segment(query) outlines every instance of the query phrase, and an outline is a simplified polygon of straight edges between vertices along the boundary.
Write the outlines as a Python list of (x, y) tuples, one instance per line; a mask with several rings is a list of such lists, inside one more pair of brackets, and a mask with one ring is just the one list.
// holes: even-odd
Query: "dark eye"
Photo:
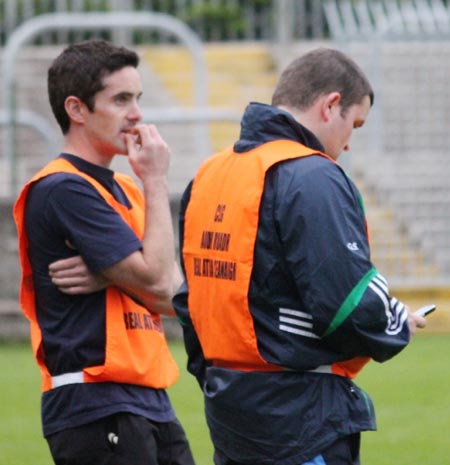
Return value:
[(129, 100), (129, 96), (125, 94), (120, 94), (115, 97), (115, 102), (119, 104), (127, 103)]

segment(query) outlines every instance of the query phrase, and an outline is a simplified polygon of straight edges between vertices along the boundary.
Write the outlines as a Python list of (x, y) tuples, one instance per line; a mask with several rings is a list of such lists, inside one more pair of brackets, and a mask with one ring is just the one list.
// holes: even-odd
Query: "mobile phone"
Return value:
[(435, 311), (436, 307), (436, 305), (432, 304), (428, 305), (426, 305), (420, 308), (414, 312), (416, 315), (424, 317)]

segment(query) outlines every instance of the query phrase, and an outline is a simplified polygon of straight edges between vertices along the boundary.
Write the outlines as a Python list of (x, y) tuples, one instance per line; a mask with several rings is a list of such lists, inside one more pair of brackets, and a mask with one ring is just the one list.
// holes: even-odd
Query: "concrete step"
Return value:
[[(231, 109), (240, 114), (250, 101), (257, 101), (270, 102), (271, 95), (277, 78), (277, 71), (269, 49), (264, 44), (258, 43), (232, 44), (222, 43), (220, 44), (210, 44), (205, 47), (205, 58), (208, 77), (208, 105), (214, 108)], [(148, 65), (159, 78), (160, 82), (166, 89), (170, 95), (178, 101), (180, 105), (189, 106), (193, 105), (193, 63), (188, 53), (183, 47), (176, 45), (170, 45), (161, 47), (148, 47), (143, 54)], [(240, 124), (232, 122), (217, 122), (209, 125), (209, 131), (213, 152), (218, 151), (231, 144), (238, 138)]]

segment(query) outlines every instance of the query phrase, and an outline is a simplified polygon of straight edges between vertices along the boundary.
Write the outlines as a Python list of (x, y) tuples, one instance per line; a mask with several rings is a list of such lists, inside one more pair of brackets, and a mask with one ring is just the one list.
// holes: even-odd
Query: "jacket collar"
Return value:
[(314, 150), (324, 151), (323, 146), (312, 132), (296, 121), (290, 113), (270, 105), (253, 102), (247, 106), (241, 122), (241, 128), (240, 139), (234, 144), (234, 151), (238, 153), (246, 152), (264, 143), (281, 139), (287, 139), (296, 141)]

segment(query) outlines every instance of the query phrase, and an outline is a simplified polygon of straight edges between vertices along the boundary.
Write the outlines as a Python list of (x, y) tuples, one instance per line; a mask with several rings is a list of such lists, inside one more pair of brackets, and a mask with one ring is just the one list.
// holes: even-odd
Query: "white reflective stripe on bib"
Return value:
[(306, 370), (302, 371), (300, 370), (284, 367), (282, 368), (286, 371), (292, 371), (302, 373), (300, 372), (314, 373), (333, 374), (331, 365), (322, 365), (315, 368), (316, 369)]
[(78, 372), (67, 373), (55, 376), (52, 377), (52, 387), (55, 388), (67, 385), (72, 384), (84, 383), (84, 376), (82, 371)]
[(316, 368), (311, 370), (307, 370), (307, 372), (319, 373), (332, 374), (332, 366), (330, 365), (321, 365)]

